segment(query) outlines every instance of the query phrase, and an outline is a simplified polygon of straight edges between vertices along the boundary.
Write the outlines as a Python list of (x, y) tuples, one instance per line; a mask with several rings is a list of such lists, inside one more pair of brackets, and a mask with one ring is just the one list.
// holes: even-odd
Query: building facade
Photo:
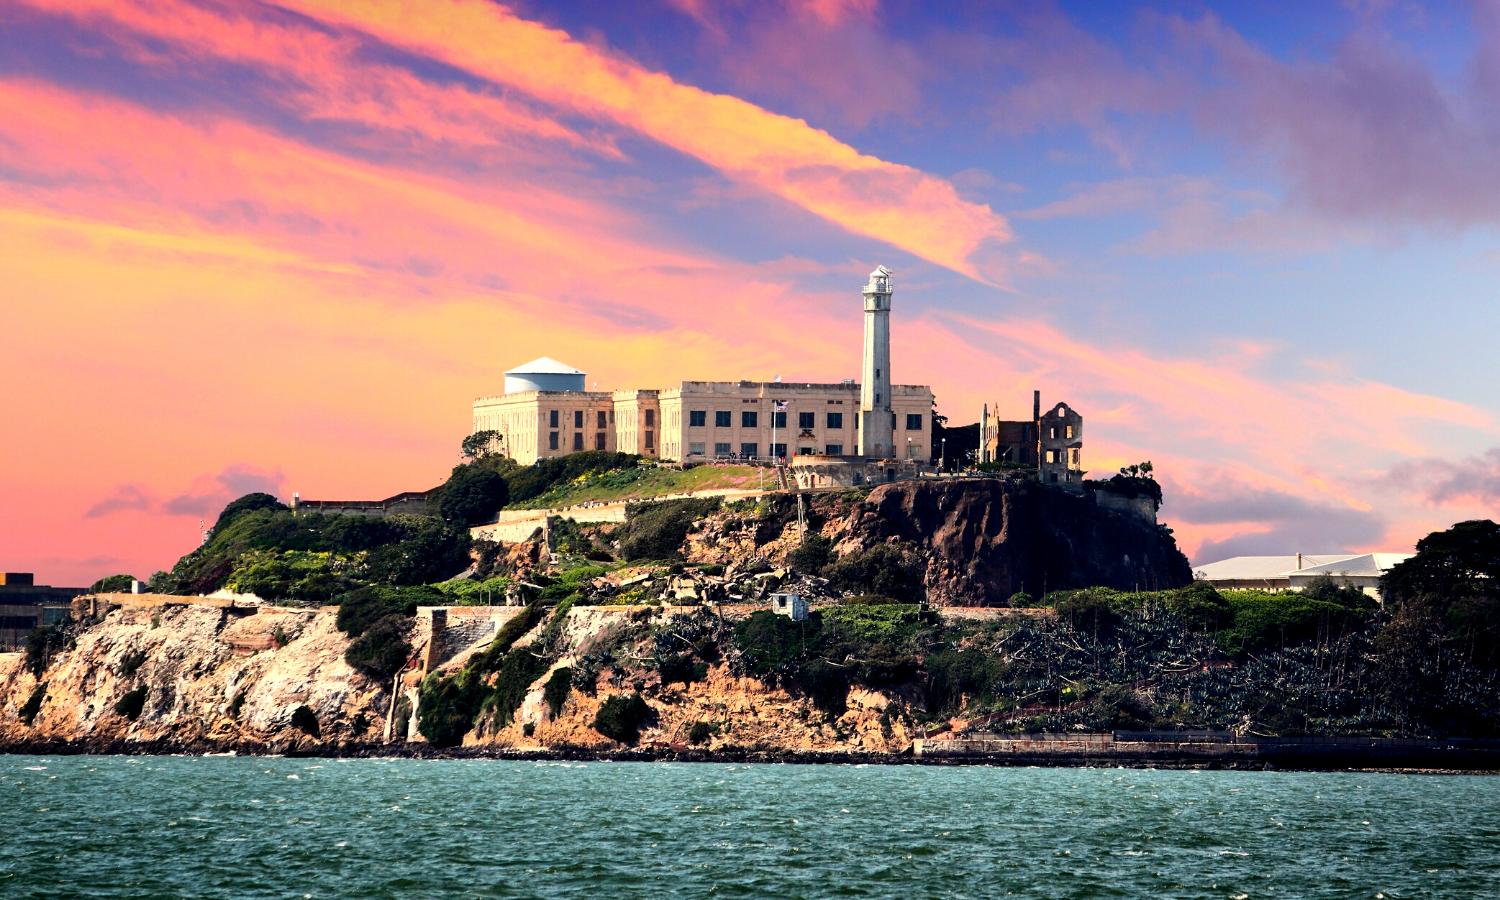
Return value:
[(523, 465), (584, 450), (617, 450), (656, 459), (695, 462), (723, 459), (788, 459), (797, 455), (839, 456), (856, 455), (876, 459), (925, 462), (930, 456), (934, 395), (928, 386), (891, 384), (889, 333), (892, 272), (881, 265), (863, 289), (865, 319), (864, 382), (818, 383), (684, 381), (664, 390), (585, 391), (586, 373), (544, 357), (506, 373), (507, 393), (477, 398), (473, 403), (473, 432), (495, 431), (494, 449)]
[(49, 626), (65, 620), (69, 615), (73, 598), (88, 593), (87, 588), (68, 588), (34, 584), (34, 576), (30, 573), (0, 573), (0, 652), (24, 650), (28, 636), (33, 629)]

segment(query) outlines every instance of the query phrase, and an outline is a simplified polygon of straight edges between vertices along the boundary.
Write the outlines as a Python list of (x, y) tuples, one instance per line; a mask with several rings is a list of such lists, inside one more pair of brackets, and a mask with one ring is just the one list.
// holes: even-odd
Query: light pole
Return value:
[(940, 474), (945, 467), (946, 436), (941, 439), (940, 459), (939, 468)]

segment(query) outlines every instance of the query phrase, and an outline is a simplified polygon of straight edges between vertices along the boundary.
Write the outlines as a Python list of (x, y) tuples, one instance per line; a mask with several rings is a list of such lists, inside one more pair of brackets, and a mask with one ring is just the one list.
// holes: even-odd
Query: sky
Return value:
[(0, 570), (37, 572), (38, 583), (85, 585), (108, 573), (148, 576), (191, 549), (228, 499), (254, 490), (319, 499), (375, 499), (437, 485), (455, 463), (474, 397), (503, 391), (503, 371), (545, 354), (582, 369), (602, 390), (728, 379), (835, 381), (858, 376), (864, 276), (879, 263), (894, 269), (893, 378), (931, 386), (952, 424), (976, 422), (984, 404), (1024, 419), (1034, 389), (1085, 416), (1084, 464), (1096, 477), (1149, 458), (1166, 490), (1161, 514), (1195, 564), (1245, 554), (1405, 551), (1431, 530), (1495, 514), (1500, 495), (1500, 364), (1492, 348), (1500, 314), (1500, 3), (921, 3), (898, 0), (659, 0), (559, 3), (476, 0), (0, 0), (0, 390)]

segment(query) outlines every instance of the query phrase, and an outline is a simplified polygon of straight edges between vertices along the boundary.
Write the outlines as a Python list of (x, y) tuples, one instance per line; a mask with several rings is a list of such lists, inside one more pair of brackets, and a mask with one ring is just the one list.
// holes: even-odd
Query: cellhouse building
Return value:
[(494, 432), (492, 449), (524, 464), (586, 450), (621, 451), (658, 459), (694, 462), (713, 460), (812, 457), (901, 462), (928, 460), (934, 398), (930, 386), (892, 384), (889, 316), (893, 292), (892, 273), (882, 265), (873, 272), (863, 290), (864, 312), (863, 378), (832, 383), (798, 383), (777, 381), (684, 381), (663, 389), (586, 391), (586, 373), (545, 356), (505, 373), (505, 393), (480, 397), (473, 401), (473, 433)]

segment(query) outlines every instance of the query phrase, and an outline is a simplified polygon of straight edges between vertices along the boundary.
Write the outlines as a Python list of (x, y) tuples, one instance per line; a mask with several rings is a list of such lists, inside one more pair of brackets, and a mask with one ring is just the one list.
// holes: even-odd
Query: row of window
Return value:
[[(689, 410), (689, 427), (707, 427), (707, 410)], [(816, 427), (816, 412), (798, 412), (798, 428), (808, 430)], [(714, 411), (714, 427), (721, 428), (732, 427), (732, 411)], [(758, 428), (758, 411), (741, 411), (741, 428)], [(837, 412), (826, 413), (826, 428), (831, 429), (843, 429), (843, 413)], [(923, 427), (923, 416), (919, 414), (907, 414), (906, 419), (906, 431), (920, 431)], [(774, 412), (773, 428), (787, 428), (788, 415), (786, 412)], [(893, 413), (893, 427), (896, 419)]]
[[(599, 410), (596, 414), (596, 427), (603, 430), (609, 424), (614, 422), (614, 412)], [(585, 410), (573, 410), (573, 427), (580, 429), (584, 427), (585, 415)], [(549, 424), (551, 428), (560, 428), (560, 410), (549, 410)], [(655, 428), (655, 409), (645, 409), (645, 427)]]
[[(574, 432), (572, 440), (572, 451), (581, 451), (585, 449), (584, 433)], [(604, 431), (595, 434), (595, 450), (607, 450), (607, 435)], [(549, 450), (560, 450), (560, 433), (552, 430), (549, 434)], [(655, 450), (654, 431), (644, 431), (644, 440), (645, 450)]]
[[(729, 442), (715, 442), (713, 455), (717, 458), (727, 458), (734, 457), (752, 459), (757, 458), (759, 453), (759, 444), (752, 442), (741, 442), (737, 452)], [(689, 442), (689, 456), (706, 456), (707, 442)], [(781, 458), (787, 456), (787, 445), (783, 443), (775, 443), (768, 446), (773, 457)], [(824, 452), (828, 455), (842, 455), (845, 447), (841, 444), (827, 444)], [(798, 450), (803, 453), (814, 453), (815, 449), (803, 447)]]

